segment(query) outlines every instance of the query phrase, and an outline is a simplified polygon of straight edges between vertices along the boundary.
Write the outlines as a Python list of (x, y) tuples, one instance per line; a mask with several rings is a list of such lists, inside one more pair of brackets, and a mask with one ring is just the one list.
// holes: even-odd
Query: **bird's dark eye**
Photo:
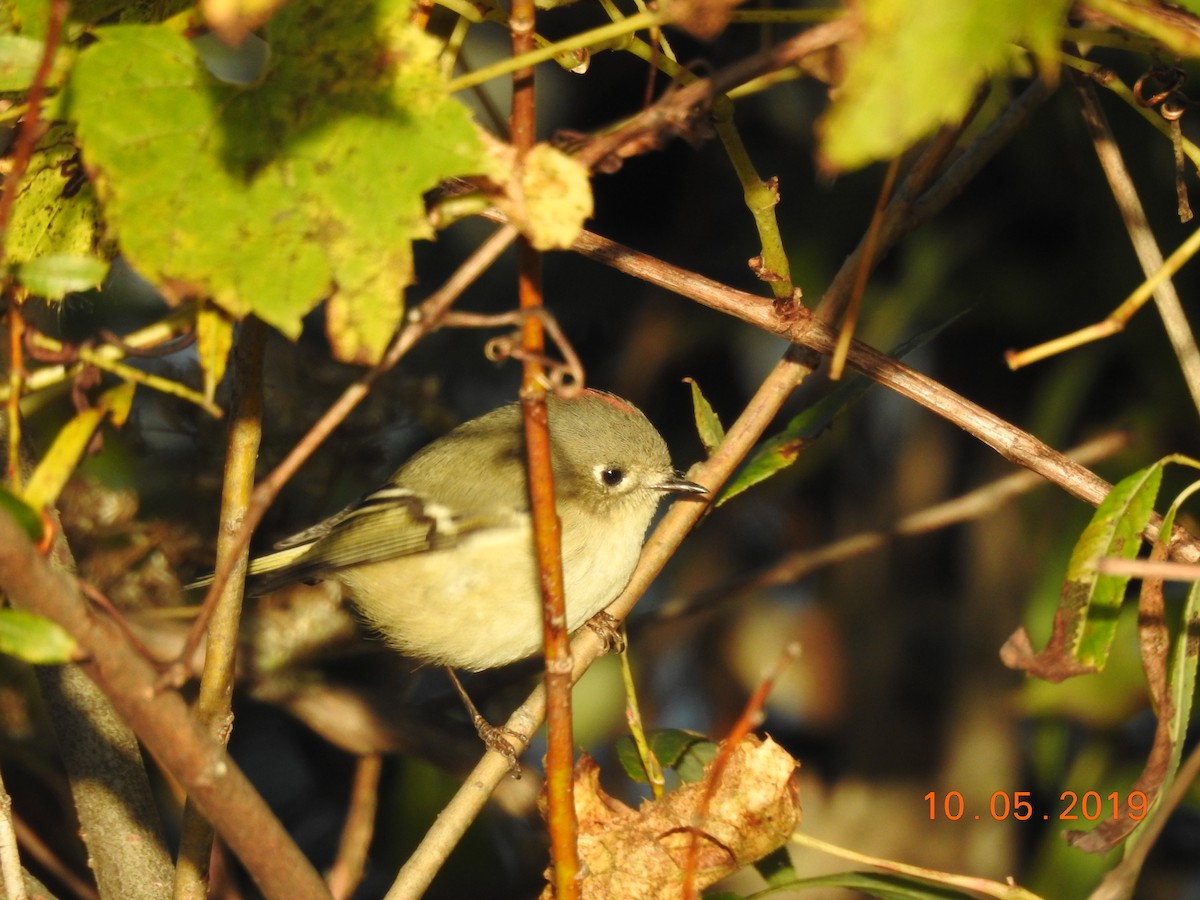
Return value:
[(616, 487), (624, 481), (625, 477), (625, 473), (623, 469), (610, 466), (602, 468), (599, 472), (599, 477), (602, 483), (609, 487)]

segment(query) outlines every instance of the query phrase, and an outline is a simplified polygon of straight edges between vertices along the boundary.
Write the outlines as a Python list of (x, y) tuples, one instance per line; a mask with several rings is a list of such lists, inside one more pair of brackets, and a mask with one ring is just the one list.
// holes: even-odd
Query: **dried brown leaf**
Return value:
[(798, 763), (771, 739), (748, 736), (732, 752), (701, 821), (695, 815), (705, 793), (708, 779), (684, 786), (657, 801), (647, 800), (636, 811), (607, 794), (599, 785), (599, 766), (585, 754), (576, 766), (575, 785), (579, 855), (585, 873), (581, 887), (583, 899), (620, 897), (629, 900), (677, 900), (693, 830), (698, 832), (699, 849), (696, 885), (702, 889), (785, 844), (800, 820), (799, 792), (793, 776)]

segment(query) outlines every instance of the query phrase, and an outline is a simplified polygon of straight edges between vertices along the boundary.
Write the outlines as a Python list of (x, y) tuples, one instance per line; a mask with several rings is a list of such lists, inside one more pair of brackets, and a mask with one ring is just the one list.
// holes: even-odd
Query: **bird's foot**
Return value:
[(598, 635), (603, 641), (605, 645), (605, 653), (613, 652), (622, 653), (626, 648), (626, 641), (621, 629), (621, 623), (605, 611), (601, 611), (586, 622), (586, 626)]

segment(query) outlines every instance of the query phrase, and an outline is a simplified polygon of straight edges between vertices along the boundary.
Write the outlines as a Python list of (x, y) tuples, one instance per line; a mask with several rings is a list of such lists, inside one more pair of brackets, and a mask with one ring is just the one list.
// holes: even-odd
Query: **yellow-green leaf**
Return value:
[(959, 121), (988, 77), (1023, 66), (1022, 44), (1038, 54), (1045, 68), (1054, 65), (1054, 55), (1069, 3), (1064, 0), (866, 0), (862, 4), (863, 40), (846, 48), (847, 65), (845, 78), (822, 124), (822, 153), (827, 164), (843, 171), (895, 156), (944, 124)]
[(24, 610), (12, 609), (0, 609), (0, 652), (15, 657), (32, 664), (63, 664), (80, 659), (82, 655), (75, 639), (54, 621)]
[(294, 0), (277, 11), (264, 30), (271, 57), (264, 76), (252, 85), (229, 84), (216, 78), (203, 63), (195, 46), (164, 24), (95, 28), (96, 41), (82, 52), (72, 74), (65, 113), (76, 121), (82, 150), (123, 253), (136, 270), (172, 298), (207, 297), (236, 318), (252, 313), (291, 337), (298, 337), (303, 316), (325, 298), (332, 298), (330, 328), (340, 357), (365, 362), (379, 358), (403, 316), (405, 289), (412, 277), (412, 241), (433, 236), (425, 214), (424, 194), (444, 178), (482, 170), (480, 144), (466, 107), (449, 97), (438, 64), (439, 45), (409, 21), (407, 0), (348, 0), (339, 4)]
[(52, 300), (60, 300), (68, 294), (98, 287), (108, 272), (109, 263), (96, 257), (66, 254), (52, 254), (38, 257), (20, 265), (17, 271), (18, 280), (33, 294)]
[(724, 438), (725, 430), (717, 414), (701, 390), (697, 382), (691, 378), (683, 379), (690, 384), (697, 432), (707, 453), (711, 454)]
[(99, 210), (94, 191), (83, 170), (71, 130), (63, 125), (54, 125), (39, 141), (25, 174), (17, 188), (9, 227), (4, 236), (6, 255), (10, 262), (19, 264), (50, 256), (94, 257), (99, 243)]
[(93, 434), (107, 415), (119, 426), (126, 420), (131, 408), (135, 387), (133, 383), (124, 383), (105, 392), (94, 407), (80, 412), (60, 430), (47, 454), (39, 463), (23, 493), (23, 500), (35, 509), (41, 509), (53, 504), (85, 452)]
[(233, 323), (227, 314), (209, 303), (202, 303), (196, 313), (196, 330), (198, 355), (203, 375), (203, 393), (207, 402), (213, 402), (217, 386), (224, 376), (230, 351), (233, 343)]

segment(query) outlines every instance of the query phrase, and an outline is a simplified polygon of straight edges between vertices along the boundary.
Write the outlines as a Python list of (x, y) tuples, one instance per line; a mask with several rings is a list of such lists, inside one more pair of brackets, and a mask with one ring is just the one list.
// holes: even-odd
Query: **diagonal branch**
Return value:
[(131, 647), (124, 633), (109, 619), (90, 610), (73, 583), (38, 554), (18, 524), (9, 515), (0, 515), (0, 587), (17, 606), (49, 617), (74, 636), (88, 657), (79, 667), (97, 684), (163, 768), (181, 783), (267, 896), (304, 898), (328, 896), (321, 878), (234, 762), (191, 715), (183, 698), (174, 691), (156, 691), (157, 670)]

